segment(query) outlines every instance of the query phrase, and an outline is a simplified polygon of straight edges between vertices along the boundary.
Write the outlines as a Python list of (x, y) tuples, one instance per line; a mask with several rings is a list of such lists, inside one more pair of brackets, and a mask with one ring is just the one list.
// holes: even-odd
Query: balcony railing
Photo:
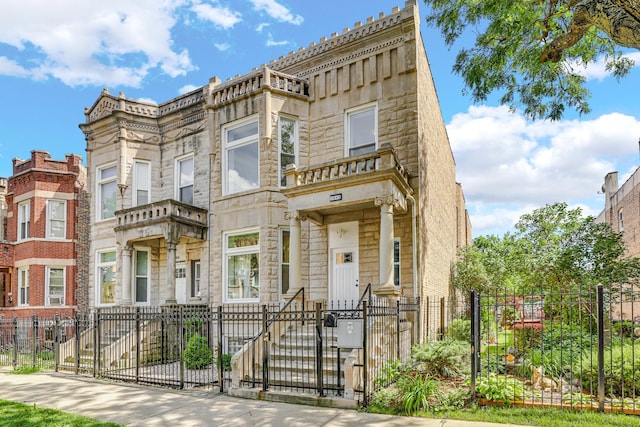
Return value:
[(144, 205), (125, 209), (116, 212), (117, 227), (127, 228), (144, 225), (155, 222), (171, 220), (194, 225), (207, 227), (207, 210), (182, 203), (172, 199), (165, 200)]
[(286, 171), (287, 184), (287, 188), (302, 186), (357, 176), (363, 176), (367, 174), (384, 171), (395, 171), (398, 176), (408, 185), (410, 176), (406, 169), (401, 165), (397, 158), (393, 149), (390, 144), (383, 144), (377, 151), (365, 154), (342, 159), (308, 168), (301, 169), (297, 169), (293, 166), (289, 166)]

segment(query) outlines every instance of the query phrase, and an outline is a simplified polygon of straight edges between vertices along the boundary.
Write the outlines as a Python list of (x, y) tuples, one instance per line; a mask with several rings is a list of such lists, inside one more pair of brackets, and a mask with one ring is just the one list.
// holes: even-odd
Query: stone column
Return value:
[(167, 290), (168, 296), (165, 302), (167, 304), (177, 304), (176, 295), (176, 280), (175, 276), (176, 260), (176, 242), (171, 241), (167, 241), (167, 268), (166, 272), (167, 276)]
[(394, 234), (394, 222), (393, 211), (396, 200), (392, 195), (380, 197), (375, 198), (375, 205), (380, 207), (380, 215), (379, 260), (379, 285), (374, 291), (377, 295), (399, 294), (394, 284), (393, 277), (393, 256)]
[(122, 253), (121, 272), (122, 294), (122, 305), (132, 305), (132, 295), (131, 290), (132, 286), (131, 279), (131, 267), (132, 247), (127, 245), (122, 247)]
[(290, 237), (289, 272), (289, 285), (288, 296), (290, 297), (302, 287), (301, 262), (301, 220), (305, 219), (299, 211), (285, 212), (285, 218), (290, 221)]

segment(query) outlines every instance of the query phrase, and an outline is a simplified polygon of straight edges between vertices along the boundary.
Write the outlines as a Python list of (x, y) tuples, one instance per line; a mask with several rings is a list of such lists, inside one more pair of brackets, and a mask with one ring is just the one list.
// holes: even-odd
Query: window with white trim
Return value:
[(234, 123), (223, 128), (224, 142), (224, 175), (223, 173), (224, 194), (231, 194), (260, 187), (259, 186), (259, 127), (257, 118), (250, 121), (243, 120), (238, 123)]
[(47, 221), (46, 228), (47, 238), (52, 239), (64, 239), (66, 236), (66, 200), (49, 199), (47, 202)]
[(115, 302), (115, 284), (116, 262), (116, 254), (115, 250), (110, 250), (97, 253), (97, 259), (96, 268), (97, 272), (96, 276), (97, 280), (97, 300), (99, 305), (114, 304)]
[(17, 268), (18, 276), (18, 288), (19, 292), (18, 299), (18, 306), (28, 306), (30, 297), (29, 286), (29, 271), (28, 267)]
[(375, 151), (378, 143), (377, 139), (378, 135), (377, 124), (377, 106), (374, 103), (346, 111), (346, 143), (345, 156), (354, 156)]
[(254, 301), (259, 300), (260, 293), (259, 270), (259, 233), (256, 229), (255, 231), (244, 231), (239, 233), (225, 234), (224, 239), (224, 267), (225, 299), (228, 301)]
[(280, 187), (286, 187), (286, 181), (285, 170), (288, 164), (297, 164), (298, 140), (298, 128), (296, 120), (286, 117), (280, 117), (279, 122), (279, 160), (280, 164), (279, 168), (280, 172)]
[(198, 260), (193, 260), (191, 263), (191, 287), (190, 296), (193, 298), (197, 298), (201, 297), (201, 290), (200, 286), (201, 276), (201, 262)]
[(176, 197), (178, 201), (188, 204), (193, 204), (194, 171), (194, 159), (193, 155), (176, 160)]
[(280, 282), (280, 295), (282, 296), (286, 295), (290, 286), (289, 265), (290, 267), (290, 233), (289, 229), (281, 229), (280, 232), (279, 250), (280, 256), (279, 262), (280, 268), (279, 276)]
[(151, 168), (150, 163), (145, 161), (135, 160), (133, 164), (133, 188), (132, 199), (133, 206), (141, 206), (150, 203), (150, 195), (151, 181), (150, 172)]
[(393, 254), (393, 272), (394, 286), (399, 287), (401, 283), (400, 280), (400, 239), (394, 239)]
[(135, 282), (134, 291), (135, 292), (134, 299), (136, 304), (147, 304), (149, 301), (149, 252), (146, 250), (135, 250), (135, 265), (134, 278)]
[(18, 240), (22, 240), (26, 239), (30, 237), (30, 201), (26, 201), (18, 204)]
[(114, 164), (113, 166), (109, 166), (98, 168), (96, 172), (97, 180), (97, 209), (97, 220), (104, 220), (116, 217), (115, 216), (117, 192), (117, 168)]
[(47, 297), (46, 305), (51, 306), (61, 306), (65, 305), (65, 267), (47, 267), (46, 271)]
[(618, 230), (619, 232), (623, 232), (624, 230), (624, 219), (623, 210), (621, 207), (618, 212)]

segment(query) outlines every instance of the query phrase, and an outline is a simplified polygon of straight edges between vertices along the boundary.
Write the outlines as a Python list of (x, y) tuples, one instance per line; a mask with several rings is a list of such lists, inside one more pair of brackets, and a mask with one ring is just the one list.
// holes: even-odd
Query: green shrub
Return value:
[(483, 397), (490, 401), (506, 403), (512, 403), (515, 401), (523, 399), (526, 392), (526, 388), (523, 382), (512, 377), (502, 376), (497, 376), (493, 374), (480, 376), (476, 380), (476, 397)]
[(471, 342), (471, 320), (465, 319), (455, 319), (449, 324), (448, 331), (448, 337), (454, 340), (467, 342)]
[(402, 364), (400, 360), (394, 359), (385, 361), (380, 371), (374, 381), (374, 385), (376, 388), (385, 387), (393, 382), (398, 378), (402, 371)]
[(481, 362), (481, 372), (484, 372), (496, 374), (506, 374), (506, 366), (503, 356), (495, 354), (487, 354), (486, 357), (481, 357), (480, 364)]
[(465, 342), (453, 340), (444, 340), (429, 342), (414, 346), (412, 350), (412, 359), (416, 370), (423, 372), (427, 372), (435, 376), (444, 377), (462, 377), (470, 371), (470, 346), (469, 342)]
[(189, 340), (186, 348), (184, 352), (184, 361), (187, 369), (204, 369), (212, 363), (213, 359), (213, 354), (211, 350), (208, 346), (206, 338), (199, 335), (200, 334), (194, 334)]
[(386, 387), (380, 389), (373, 393), (373, 394), (369, 401), (369, 406), (379, 408), (383, 408), (390, 409), (394, 410), (398, 408), (400, 404), (400, 395), (399, 390), (395, 387)]
[(398, 381), (398, 387), (400, 391), (400, 399), (405, 412), (409, 414), (422, 410), (429, 410), (431, 407), (430, 400), (438, 399), (439, 389), (439, 385), (438, 381), (432, 379), (427, 375), (422, 375), (415, 373), (412, 375), (403, 375)]
[(231, 371), (231, 363), (232, 355), (230, 354), (222, 354), (222, 370), (225, 371)]
[(519, 352), (524, 353), (530, 349), (535, 348), (540, 345), (543, 334), (542, 328), (540, 329), (528, 326), (518, 328), (514, 328), (514, 346)]
[[(637, 395), (638, 388), (637, 381), (640, 376), (640, 347), (631, 342), (620, 344), (615, 344), (614, 346), (605, 348), (604, 355), (604, 364), (605, 392), (610, 396), (620, 397)], [(597, 366), (597, 348), (590, 351), (585, 351), (582, 358), (577, 360), (574, 366), (574, 372), (580, 379), (583, 387), (588, 390), (597, 390), (597, 379), (598, 375)]]

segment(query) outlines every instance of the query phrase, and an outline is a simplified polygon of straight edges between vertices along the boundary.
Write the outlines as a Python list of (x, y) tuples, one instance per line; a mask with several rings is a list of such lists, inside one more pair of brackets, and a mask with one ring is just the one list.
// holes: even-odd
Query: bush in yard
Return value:
[[(638, 389), (637, 381), (640, 376), (640, 348), (632, 342), (626, 342), (622, 344), (616, 344), (610, 347), (606, 347), (604, 353), (604, 365), (605, 391), (607, 395), (619, 397), (625, 396), (626, 397), (637, 395)], [(592, 351), (585, 351), (581, 360), (577, 360), (574, 367), (574, 373), (579, 376), (583, 387), (588, 390), (597, 390), (597, 380), (598, 376), (597, 365), (597, 348)]]
[(448, 337), (454, 340), (460, 341), (471, 342), (471, 320), (465, 319), (454, 319), (450, 324), (448, 328)]
[(423, 372), (427, 372), (435, 376), (444, 377), (462, 377), (470, 371), (470, 343), (461, 341), (447, 339), (442, 341), (427, 342), (413, 347), (411, 356), (416, 370)]
[(213, 354), (211, 350), (208, 346), (206, 338), (199, 335), (200, 334), (196, 334), (191, 336), (184, 352), (184, 361), (187, 369), (204, 369), (212, 363), (213, 359)]
[(438, 381), (431, 378), (427, 375), (423, 375), (416, 373), (413, 375), (403, 375), (398, 381), (398, 387), (400, 391), (400, 399), (404, 410), (408, 415), (420, 410), (428, 410), (440, 402), (440, 394)]

